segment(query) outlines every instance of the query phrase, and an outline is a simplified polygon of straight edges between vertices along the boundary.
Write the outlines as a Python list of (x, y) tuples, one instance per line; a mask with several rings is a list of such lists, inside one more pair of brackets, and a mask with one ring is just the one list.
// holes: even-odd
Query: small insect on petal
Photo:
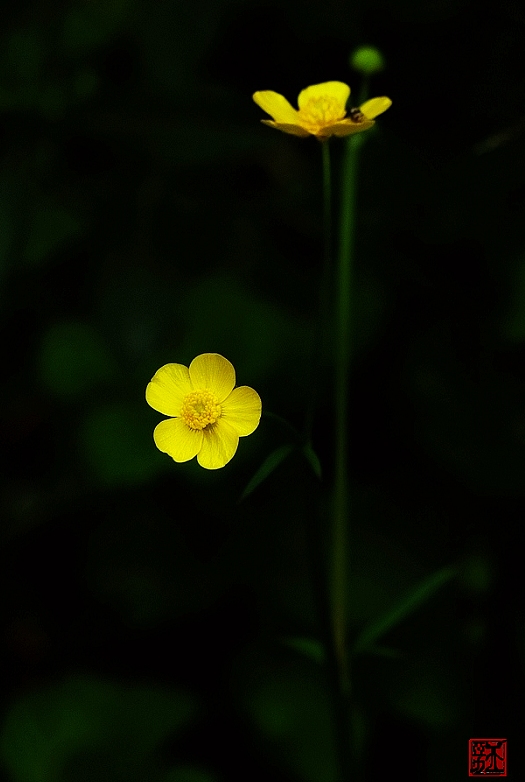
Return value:
[(298, 110), (293, 107), (285, 97), (273, 91), (258, 91), (253, 94), (253, 100), (271, 116), (272, 120), (262, 119), (263, 123), (286, 133), (302, 137), (312, 135), (323, 142), (334, 135), (343, 136), (367, 130), (374, 124), (373, 119), (392, 105), (390, 99), (385, 97), (371, 99), (358, 108), (352, 108), (346, 111), (346, 103), (350, 93), (350, 87), (342, 82), (331, 81), (309, 86), (301, 91), (298, 98)]

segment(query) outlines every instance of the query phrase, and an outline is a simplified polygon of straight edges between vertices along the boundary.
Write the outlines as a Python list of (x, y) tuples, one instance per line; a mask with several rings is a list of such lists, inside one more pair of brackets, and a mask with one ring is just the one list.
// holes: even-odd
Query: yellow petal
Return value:
[(298, 98), (298, 103), (299, 109), (303, 109), (311, 99), (316, 99), (328, 97), (334, 99), (340, 105), (341, 113), (341, 118), (345, 112), (346, 103), (350, 94), (350, 87), (342, 82), (336, 81), (327, 82), (310, 86), (301, 91)]
[(291, 124), (298, 124), (298, 114), (297, 110), (293, 108), (285, 97), (273, 91), (266, 90), (256, 92), (252, 95), (254, 102), (258, 105), (278, 123)]
[(226, 465), (233, 458), (238, 446), (239, 436), (232, 426), (221, 417), (215, 424), (209, 426), (202, 430), (203, 436), (202, 447), (197, 456), (198, 461), (201, 466), (207, 469), (218, 469)]
[(171, 363), (163, 366), (156, 372), (146, 389), (146, 401), (155, 410), (167, 416), (178, 416), (184, 396), (192, 391), (188, 367), (179, 364)]
[(259, 395), (252, 388), (245, 386), (241, 386), (234, 389), (222, 405), (222, 415), (220, 420), (229, 423), (239, 436), (246, 436), (252, 433), (257, 427), (260, 421), (262, 405)]
[(361, 112), (364, 114), (367, 119), (373, 119), (388, 109), (392, 105), (392, 101), (387, 97), (377, 97), (367, 101), (359, 107)]
[(310, 135), (308, 131), (298, 125), (294, 125), (279, 123), (269, 120), (261, 120), (262, 123), (280, 130), (284, 132), (298, 136), (303, 137)]
[(203, 441), (203, 437), (202, 430), (194, 430), (189, 428), (181, 418), (172, 418), (163, 421), (158, 424), (154, 431), (154, 440), (158, 449), (172, 457), (177, 462), (185, 462), (195, 457), (201, 449)]
[(373, 120), (368, 120), (358, 123), (348, 119), (344, 119), (326, 129), (326, 134), (334, 135), (340, 137), (360, 132), (366, 130), (375, 124)]
[(220, 404), (231, 392), (235, 385), (235, 371), (233, 365), (225, 358), (221, 355), (216, 353), (207, 353), (197, 356), (191, 363), (189, 369), (189, 375), (194, 390), (208, 389), (217, 396), (217, 400)]

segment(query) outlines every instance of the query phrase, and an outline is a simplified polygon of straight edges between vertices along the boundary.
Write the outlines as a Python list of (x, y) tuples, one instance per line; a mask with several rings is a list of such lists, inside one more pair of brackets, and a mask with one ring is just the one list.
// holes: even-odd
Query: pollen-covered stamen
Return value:
[(299, 111), (300, 118), (304, 124), (315, 128), (322, 128), (343, 118), (345, 114), (345, 110), (340, 101), (330, 96), (312, 97)]
[(206, 389), (191, 392), (185, 396), (182, 404), (180, 416), (190, 429), (201, 430), (210, 424), (215, 423), (221, 414), (222, 408), (214, 394), (210, 391)]

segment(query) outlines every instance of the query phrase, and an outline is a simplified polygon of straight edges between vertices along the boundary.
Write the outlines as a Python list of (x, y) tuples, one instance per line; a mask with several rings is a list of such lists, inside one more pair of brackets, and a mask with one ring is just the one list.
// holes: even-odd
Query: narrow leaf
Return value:
[(300, 433), (297, 430), (288, 420), (281, 416), (277, 414), (267, 410), (263, 410), (262, 414), (264, 418), (274, 421), (284, 428), (295, 437), (297, 441), (300, 441), (301, 437)]
[(420, 583), (393, 608), (367, 625), (358, 637), (353, 648), (355, 654), (369, 649), (382, 636), (390, 629), (398, 624), (407, 616), (423, 604), (443, 585), (452, 579), (456, 573), (455, 568), (447, 567), (436, 572)]
[(323, 663), (325, 656), (324, 647), (318, 640), (310, 638), (300, 637), (289, 637), (285, 638), (282, 638), (282, 643), (298, 652), (300, 654), (319, 664)]
[(312, 447), (308, 442), (303, 448), (302, 452), (312, 469), (317, 478), (320, 480), (322, 479), (322, 470), (320, 461), (316, 453)]
[(238, 500), (238, 504), (251, 494), (284, 460), (290, 454), (293, 449), (293, 445), (287, 444), (279, 447), (268, 456), (251, 479)]

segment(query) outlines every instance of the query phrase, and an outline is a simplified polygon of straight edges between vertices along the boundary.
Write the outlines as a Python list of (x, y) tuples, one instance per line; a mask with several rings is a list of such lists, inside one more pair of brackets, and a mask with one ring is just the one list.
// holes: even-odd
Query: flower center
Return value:
[(330, 96), (323, 96), (321, 97), (311, 98), (304, 107), (299, 110), (299, 114), (304, 123), (315, 128), (324, 127), (343, 118), (345, 114), (345, 110), (340, 101)]
[(222, 411), (221, 406), (218, 402), (216, 396), (210, 391), (206, 389), (191, 392), (185, 396), (182, 405), (180, 415), (189, 428), (196, 430), (201, 430), (210, 424), (215, 423), (220, 416)]

